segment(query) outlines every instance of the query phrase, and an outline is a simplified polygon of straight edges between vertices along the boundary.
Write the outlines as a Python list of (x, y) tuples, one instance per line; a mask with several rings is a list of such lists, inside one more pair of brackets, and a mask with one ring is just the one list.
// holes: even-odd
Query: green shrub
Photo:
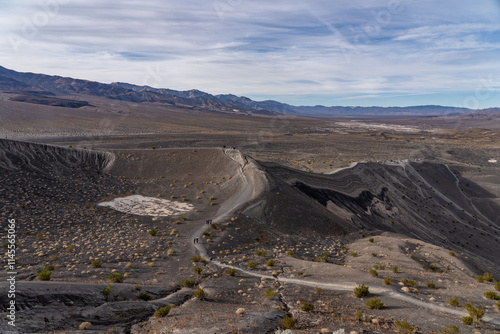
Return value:
[(312, 303), (304, 302), (303, 302), (300, 308), (301, 308), (302, 311), (308, 312), (312, 312), (314, 309), (314, 305)]
[(191, 279), (184, 279), (186, 280), (182, 280), (178, 282), (183, 285), (183, 286), (187, 288), (191, 288), (194, 287), (195, 283), (195, 280), (194, 279), (190, 280)]
[(204, 258), (199, 255), (197, 255), (193, 257), (192, 256), (191, 261), (194, 263), (199, 263), (197, 262), (204, 263), (207, 261)]
[(157, 230), (153, 229), (149, 230), (148, 233), (152, 236), (156, 236), (157, 234)]
[(454, 307), (458, 307), (459, 305), (459, 298), (453, 296), (448, 299), (448, 301), (449, 305)]
[(446, 334), (461, 334), (461, 332), (458, 326), (450, 325), (446, 325), (445, 328), (445, 330), (441, 333)]
[(377, 253), (373, 253), (371, 254), (373, 257), (377, 257), (379, 255)]
[(95, 259), (91, 261), (91, 266), (95, 268), (101, 268), (102, 266), (102, 264), (100, 260), (96, 259)]
[(406, 334), (412, 334), (414, 330), (413, 326), (412, 326), (408, 323), (402, 320), (399, 320), (395, 322), (396, 331), (399, 333)]
[(279, 326), (285, 329), (290, 329), (294, 327), (295, 326), (295, 322), (292, 317), (287, 316), (287, 317), (284, 318), (283, 321), (279, 322)]
[(106, 299), (107, 300), (110, 294), (112, 287), (109, 283), (108, 286), (104, 288), (103, 289), (101, 292)]
[(256, 253), (257, 256), (266, 256), (267, 252), (266, 250), (257, 250)]
[(455, 252), (451, 250), (449, 251), (449, 255), (450, 255), (454, 257), (455, 256)]
[(351, 256), (356, 257), (358, 256), (358, 253), (357, 252), (353, 252), (352, 254), (351, 252)]
[(265, 290), (264, 293), (265, 298), (269, 300), (273, 300), (278, 294), (278, 292), (272, 291), (274, 290), (268, 288), (268, 289)]
[(437, 288), (436, 287), (435, 283), (431, 282), (430, 281), (427, 285), (429, 288), (433, 289)]
[(193, 290), (193, 294), (197, 299), (201, 300), (205, 300), (207, 296), (206, 292), (200, 287), (198, 286), (196, 290), (194, 292)]
[(391, 281), (389, 277), (385, 277), (384, 280), (384, 284), (387, 285), (391, 285)]
[(385, 307), (384, 303), (380, 302), (382, 301), (376, 297), (373, 297), (366, 302), (365, 305), (368, 309), (382, 309)]
[(258, 263), (255, 261), (251, 261), (247, 263), (247, 265), (250, 269), (254, 269), (257, 265)]
[(141, 289), (142, 288), (138, 285), (135, 285), (134, 290), (136, 291), (140, 291)]
[(493, 280), (493, 276), (489, 273), (485, 273), (481, 276), (475, 276), (477, 277), (475, 279), (479, 282), (491, 282)]
[(323, 289), (318, 287), (315, 288), (315, 292), (317, 295), (321, 295), (323, 291)]
[(359, 287), (354, 288), (354, 293), (357, 298), (361, 298), (369, 295), (369, 288), (367, 287), (363, 284), (359, 285), (357, 286)]
[(171, 305), (167, 306), (157, 309), (154, 314), (156, 318), (157, 317), (159, 318), (166, 317), (168, 315), (172, 307), (173, 306), (169, 306)]
[(487, 291), (489, 292), (485, 292), (484, 295), (487, 299), (493, 300), (497, 300), (499, 299), (498, 294), (492, 291)]
[(224, 272), (229, 276), (235, 276), (236, 272), (237, 271), (233, 268), (229, 268), (231, 269), (228, 269)]
[(210, 232), (205, 231), (205, 233), (204, 231), (202, 235), (208, 237), (212, 236), (211, 235)]
[(379, 265), (380, 270), (385, 270), (386, 266), (382, 264)]
[(302, 277), (304, 274), (304, 272), (301, 271), (296, 274), (300, 277)]
[(120, 283), (124, 281), (124, 275), (122, 273), (118, 272), (114, 272), (110, 274), (108, 278), (109, 278), (110, 281), (116, 283)]
[(477, 307), (474, 306), (469, 303), (465, 304), (465, 307), (469, 314), (469, 315), (473, 320), (475, 324), (479, 324), (480, 320), (481, 320), (485, 313), (485, 311), (483, 308)]
[(371, 276), (376, 277), (378, 276), (378, 272), (374, 269), (370, 269), (370, 270), (369, 272)]
[(275, 262), (273, 259), (269, 259), (266, 263), (266, 265), (270, 267), (274, 266)]
[(473, 323), (473, 318), (470, 316), (464, 316), (466, 317), (462, 317), (462, 320), (463, 324), (468, 325), (472, 325)]
[(379, 265), (375, 265), (374, 264), (373, 269), (378, 270), (380, 268)]
[(363, 315), (362, 311), (357, 311), (355, 314), (354, 319), (357, 321), (361, 321)]
[(56, 270), (54, 269), (56, 268), (52, 265), (49, 265), (47, 266), (43, 269), (50, 271)]
[(496, 306), (498, 310), (499, 312), (500, 310), (500, 301), (497, 301)]
[[(211, 223), (210, 225), (212, 229), (216, 230), (217, 228), (217, 224), (215, 223)], [(211, 205), (216, 205), (213, 203), (211, 203)]]
[(147, 301), (151, 300), (153, 298), (146, 292), (141, 292), (138, 297), (138, 298), (142, 300)]
[(195, 266), (194, 269), (195, 274), (200, 275), (203, 269), (199, 267)]
[(398, 267), (397, 266), (393, 266), (391, 269), (393, 273), (398, 273)]
[(404, 279), (403, 278), (402, 283), (407, 286), (414, 287), (416, 286), (416, 282), (412, 280)]
[(372, 243), (374, 242), (374, 238), (369, 238), (369, 242)]
[(495, 282), (495, 286), (494, 284), (495, 290), (500, 291), (500, 281)]
[(327, 263), (328, 261), (327, 256), (325, 255), (323, 256), (322, 256), (314, 258), (314, 260), (312, 261), (317, 262), (322, 262)]
[(44, 269), (37, 274), (38, 279), (42, 281), (49, 281), (51, 278), (51, 271)]

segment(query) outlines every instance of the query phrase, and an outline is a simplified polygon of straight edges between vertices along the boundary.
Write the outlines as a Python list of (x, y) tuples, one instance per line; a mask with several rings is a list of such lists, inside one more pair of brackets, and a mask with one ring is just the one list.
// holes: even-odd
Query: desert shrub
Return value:
[(110, 294), (112, 287), (109, 283), (108, 286), (104, 288), (103, 289), (101, 292), (106, 299), (107, 300)]
[(51, 278), (51, 271), (44, 269), (37, 274), (38, 279), (42, 281), (49, 281)]
[(169, 306), (171, 305), (167, 306), (157, 309), (154, 314), (156, 318), (157, 317), (159, 318), (166, 317), (168, 315), (172, 307), (173, 306)]
[(102, 266), (102, 264), (100, 260), (96, 259), (95, 259), (91, 261), (91, 266), (95, 268), (101, 268)]
[(446, 334), (461, 334), (461, 332), (458, 326), (450, 325), (446, 325), (445, 328), (445, 330), (441, 333)]
[(315, 292), (317, 295), (321, 295), (323, 291), (323, 289), (318, 287), (315, 288)]
[(495, 282), (495, 286), (494, 284), (495, 290), (500, 291), (500, 281)]
[(352, 251), (351, 256), (356, 257), (358, 256), (358, 253), (357, 252), (353, 252)]
[(326, 253), (324, 256), (322, 256), (314, 258), (314, 262), (322, 262), (327, 263), (328, 261)]
[(229, 276), (235, 276), (236, 272), (237, 271), (233, 268), (229, 268), (231, 269), (228, 269), (224, 272)]
[(214, 201), (215, 199), (215, 197), (209, 197), (210, 202), (211, 201)]
[(385, 270), (386, 266), (384, 264), (380, 264), (379, 266), (380, 270)]
[(274, 266), (275, 262), (273, 259), (269, 259), (266, 263), (266, 265), (270, 267)]
[(194, 287), (195, 283), (195, 280), (194, 279), (190, 280), (191, 279), (184, 279), (186, 280), (182, 280), (178, 282), (184, 286), (184, 287), (189, 288)]
[(480, 320), (481, 320), (485, 313), (485, 310), (482, 308), (474, 306), (469, 303), (468, 302), (465, 306), (465, 307), (468, 312), (470, 317), (473, 319), (474, 323), (479, 324)]
[(395, 322), (396, 331), (399, 333), (408, 334), (409, 334), (413, 333), (414, 329), (410, 324), (405, 321), (401, 320), (399, 320)]
[(142, 288), (138, 285), (135, 285), (134, 288), (135, 291), (140, 291), (141, 289)]
[(301, 308), (302, 311), (308, 312), (312, 312), (314, 309), (314, 305), (312, 303), (304, 302), (303, 302), (300, 308)]
[(449, 305), (454, 307), (458, 307), (459, 305), (459, 298), (453, 296), (448, 299), (448, 301)]
[(369, 238), (369, 242), (372, 243), (374, 242), (374, 238)]
[(449, 255), (454, 257), (455, 256), (455, 252), (451, 250), (449, 251)]
[(429, 288), (433, 289), (437, 288), (436, 287), (435, 283), (431, 282), (430, 281), (427, 285)]
[(194, 269), (195, 274), (200, 275), (203, 269), (199, 267), (195, 266)]
[(287, 251), (286, 254), (290, 256), (291, 256), (295, 253), (292, 251)]
[(115, 273), (111, 273), (108, 278), (109, 278), (110, 281), (115, 283), (119, 283), (123, 282), (124, 279), (124, 275), (122, 273), (118, 272), (113, 272)]
[(257, 250), (256, 253), (257, 256), (266, 256), (267, 252), (266, 250)]
[(361, 298), (369, 295), (369, 288), (367, 287), (363, 284), (359, 285), (357, 286), (359, 287), (354, 288), (354, 293), (357, 298)]
[(470, 316), (464, 316), (466, 317), (462, 317), (462, 320), (463, 324), (468, 325), (469, 325), (469, 326), (473, 324), (473, 318)]
[(173, 255), (175, 251), (173, 250), (175, 249), (168, 249), (167, 251), (167, 255), (171, 256), (172, 255)]
[(489, 292), (485, 292), (484, 295), (487, 299), (493, 300), (497, 300), (499, 299), (498, 294), (492, 291), (487, 291)]
[(255, 261), (251, 261), (247, 263), (247, 265), (250, 269), (254, 269), (257, 265), (258, 263)]
[(193, 290), (193, 294), (197, 299), (201, 300), (205, 300), (207, 296), (206, 292), (200, 287), (198, 286), (196, 290), (194, 292)]
[(284, 318), (283, 321), (279, 322), (279, 326), (286, 329), (290, 329), (294, 327), (295, 326), (295, 322), (292, 317), (287, 316), (287, 317)]
[(373, 253), (371, 254), (373, 257), (377, 257), (379, 255), (377, 253)]
[(435, 264), (431, 264), (430, 267), (430, 269), (435, 270), (437, 268)]
[(354, 319), (357, 321), (361, 321), (362, 319), (363, 314), (362, 311), (357, 311), (355, 314)]
[(194, 263), (201, 262), (199, 263), (204, 263), (207, 261), (204, 258), (199, 255), (197, 255), (193, 257), (192, 256), (191, 261)]
[(382, 301), (376, 297), (373, 297), (366, 302), (365, 305), (368, 309), (383, 309), (385, 306), (383, 302), (382, 304)]
[(70, 253), (73, 252), (74, 248), (75, 247), (71, 245), (67, 247), (66, 250), (69, 254)]
[(217, 224), (216, 223), (212, 223), (210, 224), (211, 228), (216, 230), (217, 228)]
[(269, 300), (273, 300), (278, 294), (278, 292), (272, 291), (274, 290), (268, 288), (268, 289), (265, 290), (264, 293), (265, 298)]
[(186, 221), (187, 219), (188, 218), (184, 215), (179, 218), (183, 221)]
[(500, 301), (497, 301), (496, 306), (498, 311), (500, 311)]
[(210, 205), (210, 206), (214, 206), (217, 204), (215, 202), (211, 202)]
[(153, 229), (149, 230), (148, 233), (152, 236), (156, 236), (157, 234), (157, 230)]
[(393, 266), (391, 269), (393, 273), (398, 273), (399, 271), (398, 272), (398, 267), (397, 266)]
[(138, 298), (142, 300), (147, 301), (151, 300), (153, 298), (146, 292), (141, 292), (138, 297)]
[(205, 231), (205, 233), (204, 231), (202, 235), (208, 237), (212, 236), (211, 235), (210, 232)]
[(416, 282), (412, 280), (404, 279), (403, 278), (402, 283), (407, 286), (414, 287), (416, 286)]
[(493, 280), (493, 276), (489, 273), (485, 272), (482, 276), (475, 276), (477, 277), (475, 279), (479, 282), (491, 282)]
[(52, 271), (56, 268), (52, 265), (49, 265), (45, 267), (44, 270)]
[(380, 266), (379, 268), (379, 265), (375, 265), (374, 264), (373, 269), (378, 270), (379, 270)]
[(376, 277), (378, 276), (378, 272), (374, 269), (370, 269), (370, 270), (369, 272), (371, 276)]
[(305, 274), (301, 271), (296, 274), (300, 277), (301, 277)]
[(384, 284), (387, 285), (391, 285), (391, 281), (389, 277), (385, 277), (384, 280)]

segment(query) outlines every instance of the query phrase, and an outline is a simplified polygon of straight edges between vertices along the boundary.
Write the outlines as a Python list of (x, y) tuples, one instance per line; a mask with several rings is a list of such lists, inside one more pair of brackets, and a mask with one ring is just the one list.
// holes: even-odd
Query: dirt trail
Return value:
[[(240, 164), (239, 175), (243, 184), (239, 191), (221, 206), (213, 220), (220, 221), (228, 219), (235, 210), (242, 206), (253, 198), (254, 187), (250, 178), (244, 169), (249, 165), (248, 161), (239, 150), (224, 150), (224, 154)], [(222, 268), (232, 268), (244, 274), (254, 277), (270, 279), (285, 283), (314, 287), (319, 287), (327, 290), (342, 291), (352, 291), (356, 285), (349, 282), (326, 283), (288, 278), (270, 276), (254, 272), (230, 265), (211, 259), (202, 242), (194, 245), (199, 254), (207, 259), (207, 261)], [(465, 316), (468, 314), (464, 311), (437, 305), (416, 299), (410, 296), (379, 286), (370, 286), (372, 293), (403, 301), (430, 310), (451, 314), (457, 316)], [(195, 231), (191, 239), (198, 238), (203, 241), (202, 234), (211, 227), (204, 225)], [(500, 317), (495, 317), (487, 314), (482, 320), (496, 325), (500, 325)]]

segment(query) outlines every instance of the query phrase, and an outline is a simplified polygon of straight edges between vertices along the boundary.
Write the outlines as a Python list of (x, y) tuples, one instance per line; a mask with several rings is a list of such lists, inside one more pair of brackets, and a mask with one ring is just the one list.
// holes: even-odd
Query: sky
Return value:
[(0, 65), (17, 71), (66, 76), (108, 83), (117, 81), (180, 90), (198, 89), (213, 94), (236, 94), (259, 100), (271, 99), (296, 105), (357, 106), (402, 106), (435, 104), (476, 109), (500, 106), (500, 0), (276, 0), (272, 1), (254, 0), (111, 0), (0, 0)]

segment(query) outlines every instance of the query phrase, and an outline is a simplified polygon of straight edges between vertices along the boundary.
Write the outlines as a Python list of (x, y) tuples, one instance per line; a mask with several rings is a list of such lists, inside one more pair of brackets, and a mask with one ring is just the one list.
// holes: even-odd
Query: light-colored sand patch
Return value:
[(495, 159), (491, 159), (487, 161), (490, 163), (497, 163), (497, 160)]
[(195, 207), (190, 204), (158, 198), (151, 197), (147, 197), (140, 195), (131, 195), (133, 196), (122, 197), (113, 199), (112, 201), (99, 203), (98, 205), (101, 206), (109, 207), (118, 211), (130, 214), (145, 216), (163, 217), (181, 214), (191, 210)]
[(415, 126), (406, 126), (389, 124), (379, 123), (368, 123), (356, 121), (351, 121), (349, 122), (336, 122), (335, 124), (342, 127), (347, 128), (351, 130), (364, 130), (387, 131), (410, 132), (419, 132), (423, 130)]

